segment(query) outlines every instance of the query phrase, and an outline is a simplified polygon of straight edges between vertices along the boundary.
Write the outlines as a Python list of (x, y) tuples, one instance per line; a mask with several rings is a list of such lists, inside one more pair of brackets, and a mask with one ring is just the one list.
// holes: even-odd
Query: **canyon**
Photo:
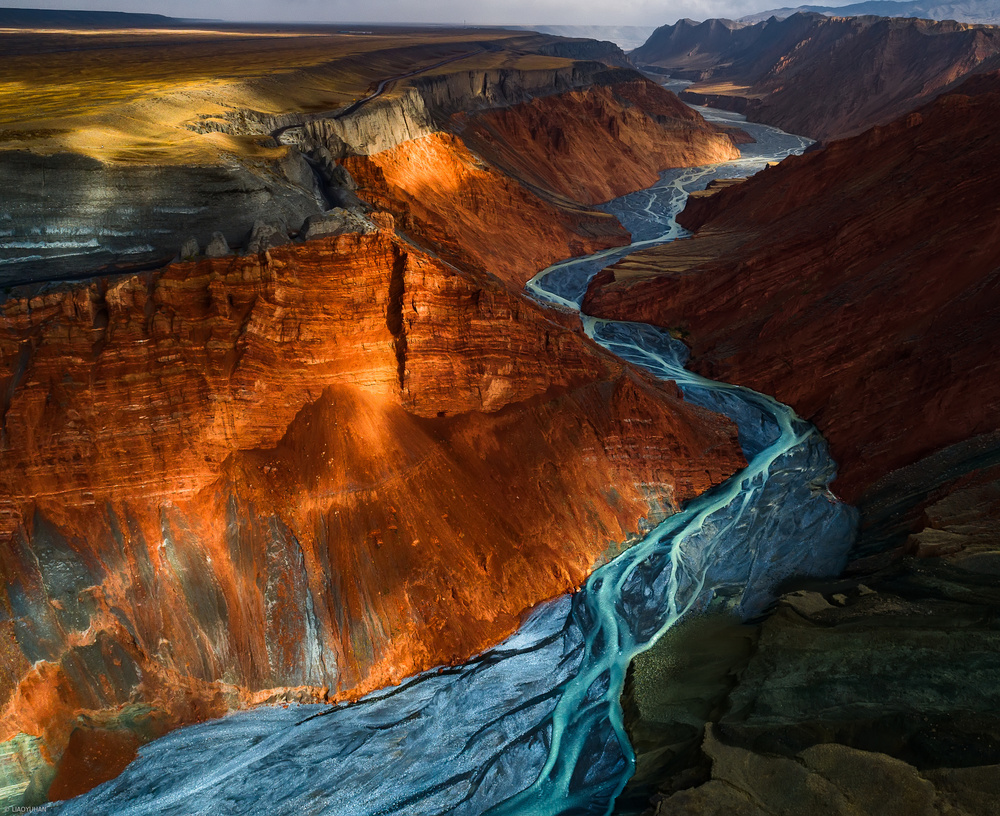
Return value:
[[(687, 813), (987, 814), (999, 793), (997, 592), (1000, 495), (1000, 404), (996, 134), (1000, 81), (995, 28), (944, 22), (796, 14), (751, 25), (718, 20), (662, 27), (631, 58), (610, 43), (499, 29), (274, 27), (95, 18), (63, 14), (45, 31), (31, 13), (0, 33), (6, 56), (0, 89), (0, 375), (0, 807), (50, 806), (67, 815), (209, 812), (462, 814)], [(649, 76), (695, 79), (682, 99), (717, 107), (693, 109)]]
[(990, 122), (1000, 109), (1000, 76), (981, 77), (894, 123), (786, 161), (746, 181), (693, 197), (679, 219), (696, 237), (636, 253), (600, 274), (592, 283), (583, 309), (596, 315), (639, 320), (675, 328), (690, 339), (695, 367), (707, 374), (773, 394), (816, 423), (830, 443), (841, 472), (833, 488), (853, 504), (884, 475), (953, 444), (990, 431), (999, 406), (991, 357), (986, 351), (997, 331), (995, 186), (999, 180), (990, 160)]
[(34, 734), (52, 757), (98, 750), (102, 739), (126, 739), (134, 718), (143, 737), (252, 702), (348, 698), (480, 650), (513, 630), (523, 609), (578, 585), (609, 548), (726, 476), (742, 462), (733, 428), (599, 354), (568, 326), (552, 321), (491, 278), (473, 279), (399, 243), (390, 231), (346, 235), (242, 259), (179, 264), (157, 273), (5, 302), (3, 356), (17, 380), (5, 382), (3, 525), (7, 639), (4, 735)]
[(694, 235), (633, 253), (594, 277), (583, 310), (605, 318), (645, 321), (664, 327), (691, 345), (693, 370), (775, 394), (822, 430), (840, 469), (831, 487), (860, 510), (860, 530), (840, 580), (792, 584), (772, 615), (754, 626), (724, 614), (688, 621), (635, 662), (626, 696), (639, 763), (631, 795), (644, 802), (656, 790), (655, 813), (853, 812), (986, 814), (995, 800), (998, 753), (995, 689), (997, 536), (998, 395), (991, 347), (998, 334), (996, 180), (989, 154), (1000, 97), (1000, 75), (973, 76), (955, 90), (891, 123), (785, 160), (746, 180), (724, 179), (692, 193), (677, 221)]
[[(648, 185), (663, 168), (737, 157), (734, 138), (628, 67), (612, 46), (507, 32), (470, 43), (451, 33), (368, 40), (359, 57), (350, 38), (308, 32), (282, 40), (254, 31), (232, 37), (159, 32), (145, 54), (125, 51), (127, 37), (89, 40), (85, 51), (139, 57), (176, 48), (180, 57), (220, 42), (220, 65), (251, 51), (256, 59), (205, 108), (205, 90), (173, 64), (187, 83), (165, 120), (142, 86), (95, 95), (86, 110), (66, 109), (69, 79), (50, 87), (37, 119), (4, 132), (17, 147), (0, 155), (12, 197), (1, 243), (6, 288), (0, 317), (0, 506), (3, 652), (0, 709), (4, 801), (20, 805), (73, 797), (118, 774), (142, 745), (177, 727), (261, 704), (349, 701), (424, 670), (464, 660), (510, 635), (533, 606), (574, 589), (623, 546), (746, 464), (731, 421), (683, 401), (677, 389), (615, 359), (584, 336), (578, 318), (540, 308), (519, 291), (526, 280), (554, 260), (628, 243), (628, 232), (594, 203)], [(298, 63), (271, 77), (260, 72), (298, 46)], [(77, 136), (46, 130), (61, 108)], [(56, 211), (48, 209), (53, 187), (69, 190)], [(324, 36), (336, 59), (319, 60)], [(560, 161), (549, 166), (540, 158), (555, 147)], [(369, 72), (391, 78), (370, 83), (358, 102)], [(138, 73), (135, 85), (163, 81)], [(517, 168), (514, 156), (540, 157)]]
[(747, 118), (823, 141), (855, 135), (875, 125), (886, 124), (944, 92), (955, 88), (971, 75), (1000, 69), (1000, 32), (993, 26), (885, 17), (830, 17), (814, 13), (797, 13), (780, 20), (774, 18), (750, 25), (724, 20), (708, 20), (699, 24), (686, 20), (658, 29), (642, 47), (631, 53), (638, 64), (649, 65), (676, 78), (695, 81), (681, 96), (696, 106), (706, 104), (746, 114)]

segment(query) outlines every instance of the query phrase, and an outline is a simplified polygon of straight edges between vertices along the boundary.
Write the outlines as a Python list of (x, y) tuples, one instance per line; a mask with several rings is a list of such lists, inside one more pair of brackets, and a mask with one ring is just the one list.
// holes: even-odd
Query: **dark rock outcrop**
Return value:
[[(1000, 790), (1000, 721), (997, 694), (1000, 665), (996, 622), (1000, 600), (995, 576), (1000, 572), (1000, 538), (996, 529), (1000, 476), (996, 467), (973, 473), (931, 508), (918, 541), (935, 545), (878, 567), (870, 557), (855, 561), (843, 579), (788, 592), (765, 623), (751, 627), (712, 617), (682, 625), (671, 641), (638, 659), (627, 693), (641, 774), (632, 785), (632, 796), (640, 800), (660, 788), (653, 814), (729, 813), (756, 816), (767, 814), (954, 814), (958, 816), (990, 816)], [(676, 661), (677, 647), (696, 656)], [(946, 537), (948, 548), (935, 546)]]
[(117, 264), (133, 266), (169, 260), (179, 251), (178, 237), (192, 235), (206, 244), (213, 232), (221, 232), (230, 245), (241, 246), (255, 220), (280, 221), (297, 227), (309, 216), (327, 208), (324, 199), (314, 189), (302, 187), (276, 169), (262, 174), (237, 164), (226, 166), (116, 166), (83, 156), (67, 154), (36, 155), (27, 151), (0, 152), (0, 188), (10, 191), (0, 208), (0, 287), (28, 281), (61, 280)]

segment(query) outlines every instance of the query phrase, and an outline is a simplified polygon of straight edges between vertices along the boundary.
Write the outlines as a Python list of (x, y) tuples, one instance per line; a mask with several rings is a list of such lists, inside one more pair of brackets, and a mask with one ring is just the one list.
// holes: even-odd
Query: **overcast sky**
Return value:
[[(79, 3), (71, 0), (0, 0), (0, 7), (110, 10), (155, 13), (171, 16), (251, 21), (380, 22), (460, 23), (498, 25), (663, 25), (684, 17), (702, 20), (711, 17), (738, 17), (754, 12), (799, 3), (794, 0), (568, 0), (495, 0), (491, 2), (460, 0), (294, 0), (85, 0)], [(833, 0), (829, 5), (840, 5), (849, 0)], [(816, 3), (824, 0), (801, 0)]]

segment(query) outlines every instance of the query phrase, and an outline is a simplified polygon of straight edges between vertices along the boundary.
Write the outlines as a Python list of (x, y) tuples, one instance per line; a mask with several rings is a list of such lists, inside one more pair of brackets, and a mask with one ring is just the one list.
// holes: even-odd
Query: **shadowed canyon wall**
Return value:
[(854, 502), (883, 475), (956, 443), (997, 430), (1000, 405), (1000, 372), (993, 349), (998, 334), (1000, 253), (996, 193), (1000, 178), (994, 156), (994, 123), (1000, 111), (1000, 77), (981, 77), (894, 123), (796, 158), (710, 196), (695, 196), (679, 220), (696, 231), (695, 238), (633, 254), (594, 279), (584, 307), (591, 314), (651, 322), (683, 331), (692, 345), (695, 366), (708, 375), (773, 394), (818, 424), (842, 469), (834, 489)]

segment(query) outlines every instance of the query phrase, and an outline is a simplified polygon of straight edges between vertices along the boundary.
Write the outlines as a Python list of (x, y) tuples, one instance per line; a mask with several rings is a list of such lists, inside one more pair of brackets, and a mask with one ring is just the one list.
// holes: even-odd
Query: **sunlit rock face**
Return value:
[(359, 197), (393, 213), (407, 232), (455, 263), (487, 270), (520, 287), (539, 270), (562, 258), (627, 244), (630, 237), (611, 216), (582, 207), (650, 186), (664, 168), (705, 164), (739, 157), (732, 139), (678, 101), (673, 94), (631, 72), (621, 72), (629, 79), (497, 109), (455, 115), (447, 125), (457, 136), (436, 131), (368, 155), (346, 157), (342, 162), (356, 183)]
[(697, 25), (687, 20), (657, 30), (644, 45), (632, 54), (637, 63), (654, 65), (676, 77), (694, 80), (695, 84), (682, 95), (685, 100), (745, 113), (751, 121), (763, 122), (790, 132), (824, 140), (854, 135), (875, 124), (885, 124), (955, 86), (971, 74), (1000, 68), (1000, 31), (994, 26), (981, 26), (945, 21), (876, 17), (836, 17), (807, 13), (745, 26), (715, 19)]
[(531, 101), (525, 104), (484, 112), (467, 118), (468, 124), (460, 131), (463, 139), (475, 152), (515, 176), (535, 186), (586, 204), (600, 203), (653, 185), (665, 168), (695, 166), (736, 159), (740, 155), (729, 136), (705, 122), (700, 115), (663, 88), (651, 82), (638, 78)]
[(491, 276), (460, 273), (398, 239), (384, 216), (382, 230), (277, 247), (259, 255), (206, 259), (136, 276), (99, 280), (5, 301), (0, 309), (2, 448), (0, 452), (0, 568), (6, 578), (0, 604), (0, 739), (24, 772), (13, 784), (67, 797), (119, 772), (139, 744), (174, 727), (258, 702), (349, 698), (426, 668), (467, 657), (513, 632), (526, 608), (575, 587), (616, 544), (740, 468), (743, 461), (731, 422), (682, 402), (676, 390), (628, 369), (587, 340), (568, 319), (544, 312)]
[(572, 252), (584, 254), (611, 246), (628, 245), (629, 235), (612, 216), (544, 200), (517, 181), (482, 163), (454, 136), (437, 132), (368, 157), (347, 158), (343, 163), (358, 184), (358, 194), (373, 205), (392, 209), (406, 233), (420, 236), (451, 261), (491, 272), (519, 288), (536, 272)]
[(999, 243), (996, 220), (998, 169), (993, 157), (995, 121), (1000, 109), (1000, 77), (981, 77), (890, 125), (787, 161), (699, 203), (679, 219), (697, 232), (694, 239), (636, 253), (601, 273), (592, 285), (583, 309), (594, 314), (657, 323), (689, 334), (694, 364), (700, 371), (774, 395), (817, 423), (841, 468), (835, 490), (855, 500), (881, 476), (949, 445), (996, 430), (1000, 409), (1000, 381), (995, 346), (1000, 331), (997, 274)]

